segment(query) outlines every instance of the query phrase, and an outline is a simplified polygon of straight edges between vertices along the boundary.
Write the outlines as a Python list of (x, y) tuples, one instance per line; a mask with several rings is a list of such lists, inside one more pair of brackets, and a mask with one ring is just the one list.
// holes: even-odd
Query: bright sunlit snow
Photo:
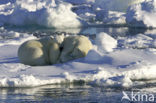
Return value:
[[(151, 32), (147, 30), (145, 33), (139, 33), (134, 36), (118, 36), (112, 35), (108, 33), (100, 32), (90, 38), (93, 44), (93, 48), (86, 57), (71, 61), (61, 64), (42, 66), (31, 66), (25, 65), (20, 63), (17, 55), (17, 51), (20, 45), (25, 41), (37, 38), (32, 33), (17, 31), (10, 30), (5, 28), (6, 26), (11, 27), (44, 27), (60, 29), (62, 30), (68, 28), (67, 32), (74, 31), (73, 28), (77, 28), (89, 26), (109, 25), (110, 26), (130, 26), (137, 27), (154, 28), (156, 27), (156, 23), (155, 19), (156, 15), (156, 0), (112, 0), (42, 0), (1, 0), (0, 3), (0, 71), (0, 87), (19, 87), (36, 86), (66, 82), (73, 82), (77, 80), (82, 80), (89, 83), (101, 86), (124, 87), (131, 87), (141, 85), (145, 85), (148, 83), (156, 83), (156, 32)], [(77, 30), (76, 33), (78, 33), (82, 30)], [(111, 28), (109, 32), (114, 32)], [(92, 29), (90, 29), (90, 33), (92, 33)], [(134, 35), (132, 31), (130, 35)], [(125, 32), (128, 30), (124, 28)], [(122, 35), (122, 31), (117, 31), (120, 32)], [(126, 11), (127, 7), (129, 9)], [(109, 4), (106, 6), (104, 5)]]

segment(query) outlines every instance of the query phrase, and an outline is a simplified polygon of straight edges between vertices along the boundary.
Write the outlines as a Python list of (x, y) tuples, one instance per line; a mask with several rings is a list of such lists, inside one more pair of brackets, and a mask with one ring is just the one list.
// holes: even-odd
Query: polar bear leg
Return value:
[(51, 64), (56, 64), (58, 61), (60, 54), (60, 49), (58, 43), (54, 43), (50, 45), (49, 50), (49, 59)]
[(43, 51), (46, 53), (44, 53), (46, 61), (48, 64), (56, 64), (58, 61), (60, 55), (60, 51), (59, 44), (54, 38), (50, 37), (46, 37), (41, 39), (40, 38), (39, 43), (40, 41), (43, 46)]
[(44, 56), (44, 53), (42, 49), (42, 44), (39, 42), (35, 40), (31, 40), (29, 41), (28, 41), (21, 45), (18, 51), (18, 56), (20, 60), (23, 64), (35, 66), (40, 65), (45, 65), (46, 63)]
[(86, 56), (86, 53), (78, 48), (77, 46), (75, 49), (74, 47), (74, 49), (71, 54), (71, 55), (73, 58), (74, 59), (81, 58)]

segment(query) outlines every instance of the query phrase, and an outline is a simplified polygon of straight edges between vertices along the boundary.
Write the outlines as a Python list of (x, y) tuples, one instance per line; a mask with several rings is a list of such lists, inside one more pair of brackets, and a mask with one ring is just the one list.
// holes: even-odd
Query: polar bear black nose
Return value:
[(63, 49), (62, 45), (59, 49), (61, 52)]

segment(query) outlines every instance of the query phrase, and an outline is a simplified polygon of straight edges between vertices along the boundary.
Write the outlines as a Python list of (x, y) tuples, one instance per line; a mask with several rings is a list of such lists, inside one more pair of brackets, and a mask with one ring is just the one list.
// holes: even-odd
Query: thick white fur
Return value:
[(47, 37), (42, 39), (36, 40), (31, 40), (24, 43), (19, 47), (18, 52), (18, 56), (20, 60), (23, 64), (35, 66), (44, 65), (53, 64), (57, 63), (58, 57), (59, 59), (60, 52), (58, 43), (53, 39), (51, 37)]
[(92, 44), (88, 38), (84, 36), (68, 36), (70, 37), (66, 37), (63, 42), (62, 45), (63, 50), (62, 50), (60, 58), (60, 62), (65, 62), (75, 59), (79, 58), (84, 57), (87, 55), (89, 50), (92, 49)]
[[(45, 65), (52, 64), (67, 62), (68, 61), (79, 58), (84, 57), (88, 54), (88, 51), (92, 48), (92, 44), (88, 38), (84, 36), (71, 36), (64, 38), (64, 40), (63, 42), (63, 38), (58, 38), (58, 40), (50, 37), (42, 38), (44, 39), (34, 40), (30, 40), (22, 44), (19, 48), (18, 52), (18, 56), (20, 60), (23, 64), (35, 66)], [(61, 48), (63, 49), (60, 49)]]

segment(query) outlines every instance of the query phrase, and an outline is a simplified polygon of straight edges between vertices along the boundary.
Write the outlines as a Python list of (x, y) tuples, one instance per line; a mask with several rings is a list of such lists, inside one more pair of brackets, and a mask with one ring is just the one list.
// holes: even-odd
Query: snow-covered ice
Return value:
[(129, 26), (140, 27), (151, 28), (155, 28), (156, 26), (156, 19), (155, 21), (156, 15), (156, 0), (147, 0), (147, 1), (134, 5), (133, 5), (127, 10), (126, 19), (127, 24), (131, 25)]
[(117, 40), (116, 40), (107, 34), (102, 32), (98, 34), (97, 33), (95, 41), (98, 46), (99, 51), (104, 52), (109, 52), (113, 51), (113, 49), (117, 47)]
[(98, 24), (107, 25), (124, 25), (128, 24), (129, 26), (142, 27), (155, 27), (156, 23), (155, 22), (155, 0), (101, 0), (49, 0), (45, 0), (47, 1), (41, 0), (12, 0), (10, 1), (8, 0), (4, 2), (0, 2), (0, 25), (6, 25), (27, 26), (42, 26), (50, 28), (74, 28), (92, 25), (100, 25)]
[(0, 5), (2, 9), (0, 9), (0, 22), (3, 24), (20, 26), (31, 25), (36, 25), (48, 27), (55, 28), (70, 28), (81, 27), (81, 23), (78, 17), (75, 13), (71, 11), (72, 5), (67, 3), (60, 3), (57, 5), (56, 5), (54, 0), (43, 1), (43, 0), (22, 0), (18, 1), (18, 0), (16, 2), (11, 4), (9, 1), (9, 3)]
[(127, 9), (129, 5), (131, 5), (142, 2), (143, 1), (145, 0), (95, 0), (94, 6), (97, 8), (97, 7), (108, 10), (115, 11), (126, 11), (126, 9)]
[[(93, 44), (93, 48), (88, 54), (85, 58), (83, 58), (62, 64), (51, 65), (45, 66), (34, 66), (36, 67), (25, 65), (20, 63), (17, 55), (17, 51), (20, 45), (24, 42), (36, 38), (32, 33), (23, 32), (6, 29), (4, 27), (32, 27), (36, 26), (60, 29), (62, 31), (68, 32), (75, 31), (74, 28), (78, 28), (76, 34), (82, 31), (79, 27), (88, 26), (100, 26), (107, 25), (112, 26), (116, 25), (152, 28), (156, 27), (155, 17), (156, 7), (156, 1), (154, 0), (112, 0), (1, 0), (0, 3), (0, 72), (0, 87), (28, 87), (59, 83), (69, 82), (73, 82), (78, 80), (82, 80), (89, 83), (102, 86), (123, 87), (131, 87), (141, 85), (145, 85), (148, 83), (156, 83), (156, 32), (151, 32), (147, 30), (145, 33), (137, 33), (137, 35), (133, 36), (124, 35), (123, 30), (117, 29), (113, 29), (111, 28), (106, 31), (109, 33), (103, 33), (102, 30), (98, 30), (99, 34), (96, 33), (94, 29), (90, 28), (83, 33), (90, 31), (90, 33), (96, 34), (97, 37), (90, 38)], [(124, 32), (128, 32), (128, 27), (124, 27)], [(119, 32), (120, 36), (115, 33)], [(127, 7), (129, 9), (126, 11)], [(134, 35), (133, 33), (129, 35)], [(115, 35), (108, 34), (110, 33)]]
[[(5, 40), (1, 39), (0, 42), (0, 87), (27, 87), (38, 86), (42, 85), (59, 83), (72, 82), (79, 80), (82, 80), (89, 83), (101, 86), (124, 87), (131, 87), (140, 85), (144, 85), (147, 83), (155, 83), (156, 75), (155, 77), (156, 69), (156, 62), (155, 46), (152, 46), (153, 41), (155, 41), (155, 37), (143, 34), (139, 34), (134, 37), (120, 37), (115, 39), (107, 34), (102, 32), (98, 35), (96, 39), (92, 39), (93, 48), (88, 54), (85, 58), (82, 58), (62, 64), (51, 65), (45, 66), (34, 66), (36, 67), (25, 65), (20, 63), (17, 55), (17, 51), (20, 45), (27, 40), (30, 40), (36, 38), (33, 35), (25, 33), (15, 32), (11, 32), (1, 27), (1, 36), (4, 33), (10, 37), (10, 35), (15, 35), (10, 38), (8, 38)], [(107, 52), (102, 52), (98, 49), (101, 45), (104, 50), (107, 50)], [(14, 34), (18, 33), (18, 37)], [(137, 42), (140, 42), (139, 46)], [(104, 44), (110, 45), (108, 46)]]

